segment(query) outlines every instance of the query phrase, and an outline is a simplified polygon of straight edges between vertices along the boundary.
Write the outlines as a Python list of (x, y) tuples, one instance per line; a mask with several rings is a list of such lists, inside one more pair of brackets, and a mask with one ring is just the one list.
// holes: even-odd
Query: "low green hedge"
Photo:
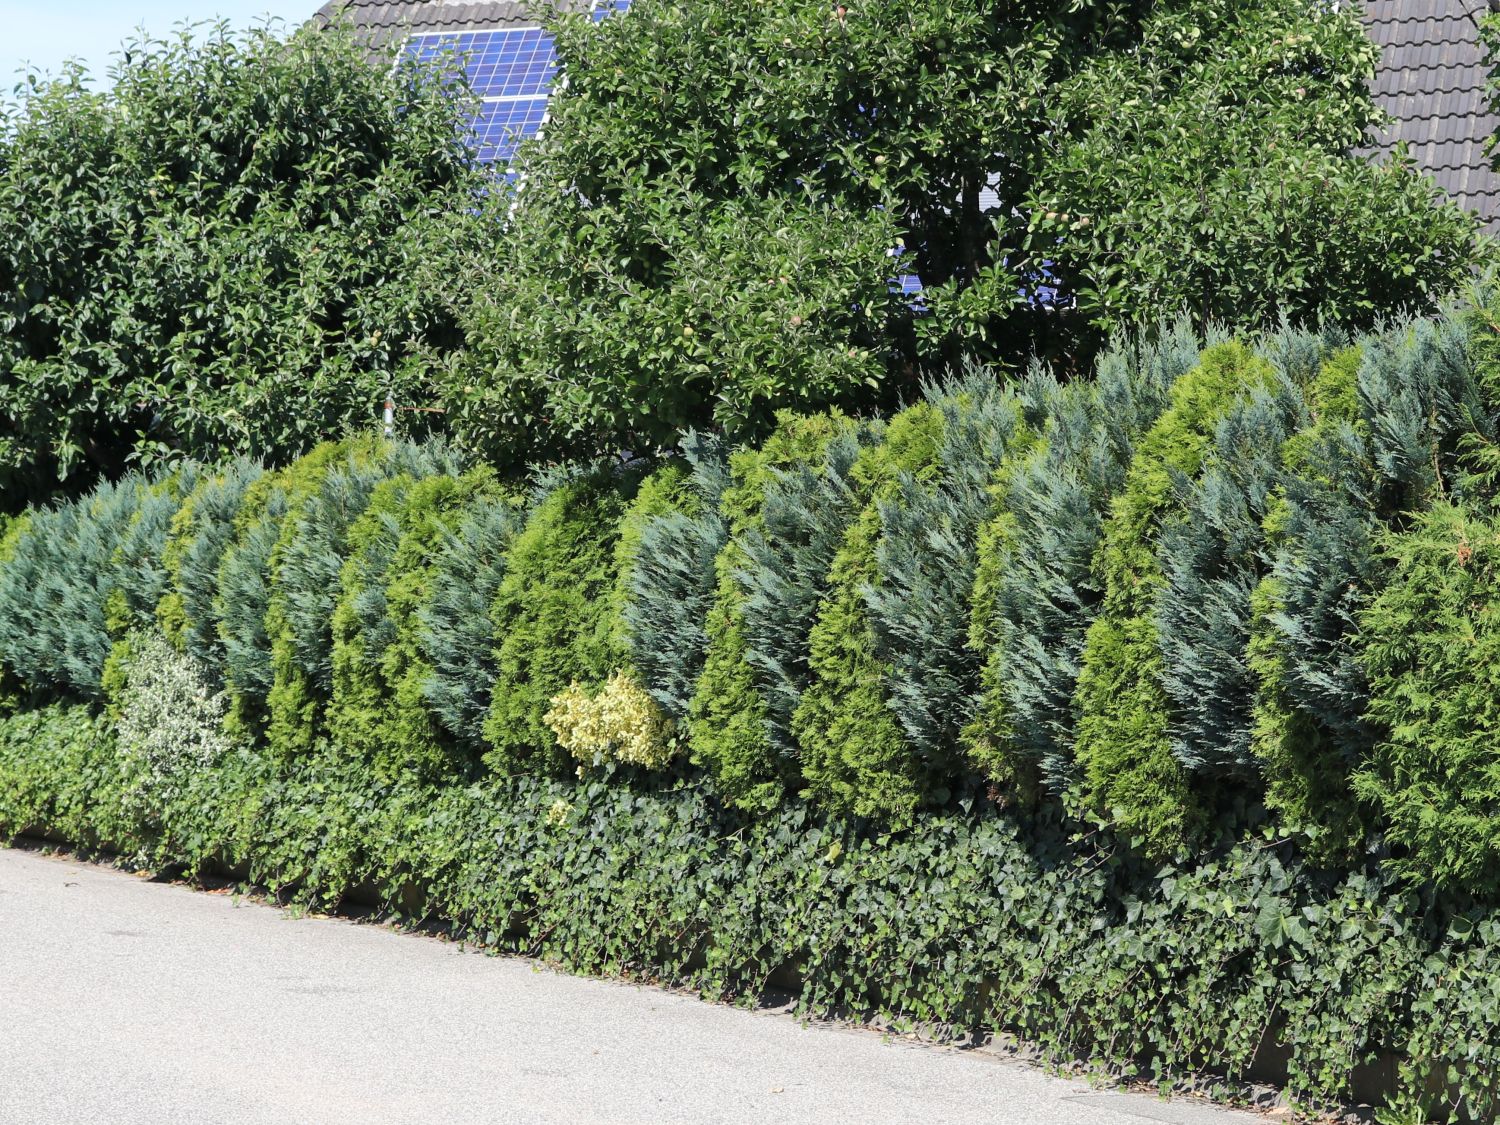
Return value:
[(798, 800), (770, 814), (735, 810), (703, 780), (614, 769), (584, 779), (492, 778), (466, 785), (390, 784), (330, 748), (291, 767), (242, 747), (194, 769), (122, 754), (109, 726), (83, 707), (54, 707), (0, 721), (0, 839), (38, 825), (75, 841), (114, 849), (160, 869), (227, 865), (304, 904), (330, 905), (359, 888), (405, 920), (447, 922), (465, 941), (545, 959), (576, 972), (620, 974), (695, 988), (710, 998), (753, 1002), (770, 983), (794, 972), (803, 1014), (852, 1016), (955, 1038), (992, 1028), (1020, 1034), (1058, 1064), (1086, 1058), (1112, 1073), (1170, 1083), (1193, 1074), (1206, 1058), (1229, 1084), (1273, 1067), (1281, 1044), (1287, 1093), (1311, 1109), (1349, 1100), (1361, 1069), (1388, 1053), (1399, 1057), (1399, 1089), (1383, 1121), (1492, 1120), (1500, 1110), (1500, 912), (1436, 902), (1366, 869), (1331, 876), (1306, 868), (1286, 844), (1256, 839), (1183, 868), (1139, 864), (1104, 837), (1078, 843), (1058, 823), (1011, 816), (985, 804), (919, 815), (901, 831), (825, 814)]

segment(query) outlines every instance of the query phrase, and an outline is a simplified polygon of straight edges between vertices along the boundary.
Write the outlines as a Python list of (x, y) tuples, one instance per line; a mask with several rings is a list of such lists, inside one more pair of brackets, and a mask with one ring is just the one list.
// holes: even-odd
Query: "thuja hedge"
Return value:
[(932, 387), (890, 419), (788, 414), (763, 446), (736, 450), (690, 435), (679, 457), (560, 466), (512, 483), (443, 447), (350, 438), (271, 472), (249, 463), (127, 479), (14, 522), (0, 557), (0, 658), (9, 694), (35, 703), (74, 699), (117, 709), (136, 647), (158, 633), (225, 697), (229, 735), (290, 765), (330, 753), (363, 762), (387, 780), (588, 772), (613, 762), (699, 770), (737, 807), (762, 810), (799, 795), (830, 811), (895, 824), (971, 796), (1117, 830), (1129, 847), (1156, 859), (1179, 858), (1267, 821), (1331, 864), (1371, 848), (1416, 877), (1474, 894), (1500, 892), (1500, 828), (1486, 780), (1492, 718), (1483, 693), (1500, 374), (1495, 328), (1485, 293), (1440, 317), (1406, 320), (1360, 339), (1287, 330), (1243, 340), (1197, 339), (1181, 326), (1112, 351), (1091, 380), (1060, 383), (1041, 368), (1010, 384), (979, 370)]
[[(1305, 925), (1357, 871), (1372, 911), (1441, 940), (1448, 916), (1500, 900), (1490, 648), (1500, 459), (1500, 340), (1487, 292), (1466, 305), (1360, 337), (1286, 330), (1246, 339), (1197, 338), (1180, 326), (1113, 349), (1091, 380), (1059, 381), (1040, 367), (1011, 383), (979, 370), (942, 382), (892, 418), (785, 415), (764, 445), (734, 450), (690, 434), (676, 457), (558, 466), (512, 481), (443, 447), (351, 438), (272, 471), (249, 463), (127, 479), (7, 523), (0, 545), (0, 699), (17, 720), (48, 706), (86, 707), (131, 779), (87, 806), (99, 839), (148, 842), (161, 859), (274, 852), (282, 803), (342, 789), (371, 817), (397, 801), (417, 836), (444, 801), (492, 801), (508, 817), (549, 793), (541, 818), (563, 832), (593, 784), (651, 801), (701, 800), (733, 860), (758, 871), (778, 824), (839, 825), (831, 850), (889, 846), (947, 871), (942, 832), (1078, 835), (1077, 860), (1116, 873), (1095, 906), (1132, 934), (1147, 901), (1186, 911), (1167, 886), (1225, 879), (1269, 846), (1288, 857), (1272, 892)], [(361, 846), (332, 808), (306, 811), (320, 842), (258, 866), (315, 887)], [(163, 819), (178, 793), (245, 784), (235, 832)], [(17, 764), (8, 784), (33, 803), (9, 820), (72, 833), (56, 774), (33, 777)], [(1113, 1061), (1158, 1044), (1141, 1030), (1079, 1048)], [(774, 918), (740, 936), (751, 962), (777, 941)], [(145, 829), (112, 828), (110, 805), (147, 817)], [(1248, 1049), (1222, 1021), (1216, 1059)], [(1355, 1036), (1363, 1044), (1416, 1032), (1406, 1025)], [(644, 840), (598, 862), (627, 865)], [(682, 941), (706, 943), (682, 915)], [(646, 962), (668, 957), (652, 935)]]

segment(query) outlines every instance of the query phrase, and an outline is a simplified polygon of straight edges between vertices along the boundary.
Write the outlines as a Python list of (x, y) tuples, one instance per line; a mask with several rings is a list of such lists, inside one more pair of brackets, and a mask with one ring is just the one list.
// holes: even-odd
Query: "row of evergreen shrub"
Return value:
[(613, 762), (710, 776), (723, 799), (751, 811), (802, 795), (830, 812), (893, 823), (973, 797), (1115, 828), (1130, 846), (1158, 860), (1204, 848), (1267, 821), (1331, 863), (1370, 848), (1419, 880), (1485, 895), (1500, 889), (1500, 816), (1495, 815), (1488, 680), (1500, 377), (1495, 328), (1483, 293), (1470, 305), (1356, 339), (1286, 329), (1249, 340), (1198, 339), (1181, 326), (1110, 352), (1091, 381), (1060, 382), (1041, 368), (1010, 384), (977, 370), (943, 383), (890, 419), (787, 415), (763, 446), (736, 450), (690, 435), (678, 458), (554, 467), (517, 486), (443, 447), (351, 438), (272, 472), (244, 463), (127, 480), (15, 521), (0, 546), (0, 661), (8, 695), (22, 701), (82, 700), (127, 715), (134, 666), (160, 636), (190, 666), (178, 679), (222, 691), (226, 736), (291, 768), (321, 756), (357, 762), (388, 783), (598, 771)]

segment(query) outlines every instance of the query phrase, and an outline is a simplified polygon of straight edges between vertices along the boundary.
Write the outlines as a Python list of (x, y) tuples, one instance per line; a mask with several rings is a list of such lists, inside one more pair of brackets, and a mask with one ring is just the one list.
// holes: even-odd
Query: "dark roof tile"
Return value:
[(391, 3), (374, 0), (328, 0), (314, 18), (325, 24), (343, 13), (372, 43), (384, 43), (397, 36), (414, 32), (454, 32), (537, 25), (550, 14), (560, 11), (587, 11), (592, 7), (588, 0), (533, 0), (527, 4), (505, 0), (471, 3), (460, 0), (413, 0)]
[(1375, 151), (1388, 153), (1397, 143), (1406, 142), (1410, 156), (1448, 196), (1480, 214), (1492, 227), (1500, 217), (1500, 179), (1485, 154), (1485, 143), (1500, 127), (1500, 120), (1491, 110), (1484, 90), (1489, 77), (1479, 39), (1477, 17), (1486, 9), (1486, 0), (1369, 0), (1364, 6), (1365, 26), (1382, 53), (1371, 89), (1378, 105), (1393, 119), (1375, 136)]

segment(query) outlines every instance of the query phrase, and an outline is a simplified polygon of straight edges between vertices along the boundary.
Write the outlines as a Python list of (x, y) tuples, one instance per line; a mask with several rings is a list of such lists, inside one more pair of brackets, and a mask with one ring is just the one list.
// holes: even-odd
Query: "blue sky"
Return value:
[(21, 69), (28, 65), (55, 75), (64, 61), (72, 56), (83, 60), (97, 79), (96, 86), (104, 86), (111, 55), (140, 28), (160, 38), (184, 20), (195, 22), (223, 17), (237, 27), (250, 26), (270, 15), (296, 24), (312, 16), (323, 0), (210, 0), (206, 3), (189, 0), (46, 0), (42, 3), (0, 0), (0, 89), (6, 96), (21, 78)]

